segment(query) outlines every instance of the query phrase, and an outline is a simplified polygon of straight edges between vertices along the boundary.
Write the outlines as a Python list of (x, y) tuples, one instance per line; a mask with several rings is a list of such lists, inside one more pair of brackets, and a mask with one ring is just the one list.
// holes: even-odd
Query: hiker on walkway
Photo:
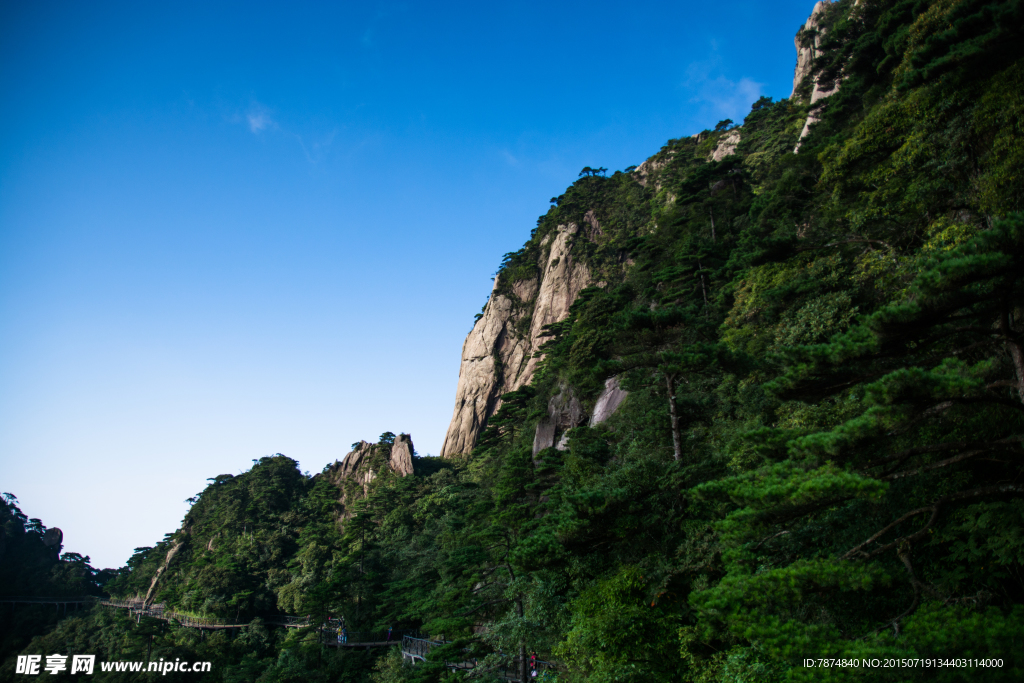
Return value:
[(387, 633), (386, 642), (390, 642), (392, 634), (392, 631), (393, 627), (389, 626)]
[(340, 627), (339, 627), (337, 631), (337, 641), (339, 644), (343, 643), (344, 629)]
[(535, 651), (532, 651), (529, 659), (530, 675), (534, 678), (538, 676), (537, 663), (537, 656)]
[(344, 644), (348, 643), (347, 642), (347, 629), (344, 627), (342, 627), (341, 632), (341, 642)]

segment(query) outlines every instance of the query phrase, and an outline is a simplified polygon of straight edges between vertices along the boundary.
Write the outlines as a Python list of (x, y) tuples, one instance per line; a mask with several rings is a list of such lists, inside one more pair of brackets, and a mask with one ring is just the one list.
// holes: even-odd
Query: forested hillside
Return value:
[[(107, 589), (116, 597), (164, 602), (180, 611), (253, 625), (213, 634), (102, 609), (64, 620), (22, 652), (96, 651), (131, 660), (154, 656), (214, 661), (212, 681), (378, 681), (493, 680), (500, 665), (531, 652), (556, 665), (548, 681), (1008, 681), (1024, 679), (1024, 286), (1024, 3), (1019, 0), (844, 0), (822, 6), (816, 26), (800, 33), (802, 45), (815, 45), (813, 65), (789, 100), (759, 99), (739, 127), (726, 120), (693, 137), (674, 138), (641, 166), (611, 173), (589, 167), (539, 218), (525, 245), (502, 260), (492, 296), (509, 300), (507, 335), (530, 335), (532, 298), (559, 239), (590, 277), (564, 318), (545, 326), (530, 382), (502, 396), (469, 452), (413, 460), (412, 474), (387, 466), (396, 435), (359, 447), (374, 475), (339, 487), (334, 464), (309, 477), (284, 455), (261, 458), (244, 475), (218, 475), (196, 499), (180, 530), (138, 553)], [(312, 630), (274, 628), (263, 622), (282, 614), (343, 617), (351, 630), (412, 629), (450, 643), (413, 668), (396, 651), (322, 648)], [(812, 659), (997, 658), (1002, 667), (884, 668), (804, 665)], [(614, 411), (595, 420), (595, 405), (613, 384), (629, 394)], [(478, 659), (471, 672), (446, 670), (445, 659)], [(507, 357), (494, 351), (493, 372), (502, 374)]]
[[(118, 575), (112, 570), (97, 570), (91, 566), (89, 557), (72, 552), (62, 552), (63, 535), (59, 528), (47, 528), (41, 519), (27, 517), (20, 508), (16, 496), (5, 492), (0, 501), (0, 662), (5, 662), (27, 645), (33, 636), (40, 635), (53, 628), (62, 616), (78, 613), (89, 606), (80, 600), (103, 596), (104, 586)], [(32, 602), (33, 595), (54, 598), (50, 603)], [(18, 603), (4, 601), (5, 596), (27, 599)]]

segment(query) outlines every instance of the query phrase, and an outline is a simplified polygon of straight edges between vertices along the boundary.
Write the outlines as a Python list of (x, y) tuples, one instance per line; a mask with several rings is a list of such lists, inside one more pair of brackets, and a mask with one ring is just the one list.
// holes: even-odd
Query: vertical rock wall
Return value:
[(793, 89), (790, 98), (794, 96), (803, 79), (811, 72), (820, 42), (821, 36), (816, 35), (812, 44), (807, 46), (802, 45), (802, 34), (807, 31), (817, 31), (819, 26), (819, 20), (826, 7), (831, 3), (826, 0), (819, 0), (814, 6), (810, 16), (805, 23), (802, 30), (797, 33), (794, 42), (797, 52), (797, 63), (794, 74)]
[[(500, 396), (528, 384), (535, 373), (539, 359), (536, 355), (543, 340), (540, 335), (545, 325), (564, 319), (579, 292), (591, 284), (591, 274), (586, 265), (575, 261), (569, 252), (573, 239), (588, 239), (601, 232), (595, 216), (589, 213), (582, 232), (575, 224), (559, 227), (552, 239), (550, 235), (539, 263), (540, 278), (513, 283), (514, 299), (497, 293), (498, 280), (482, 315), (464, 342), (453, 414), (441, 451), (442, 457), (471, 452), (488, 419), (500, 406)], [(811, 73), (821, 39), (819, 33), (807, 47), (802, 44), (802, 34), (807, 31), (819, 31), (822, 15), (831, 4), (831, 0), (819, 0), (796, 38), (797, 64), (794, 75), (793, 96), (803, 80)], [(653, 181), (656, 192), (661, 189), (656, 176), (671, 160), (654, 156), (637, 167), (632, 174), (645, 187)], [(601, 414), (600, 422), (613, 412), (625, 396), (616, 381), (607, 386), (595, 414)], [(707, 161), (720, 161), (734, 152), (741, 140), (741, 129), (737, 128), (722, 137)], [(549, 420), (539, 426), (534, 450), (552, 445), (558, 431)], [(815, 81), (810, 98), (812, 105), (833, 94), (839, 87), (840, 80), (827, 84)], [(516, 332), (516, 323), (523, 323), (528, 316), (530, 320), (529, 332), (524, 335)], [(812, 111), (805, 123), (801, 138), (805, 137), (816, 118)]]
[[(815, 5), (809, 18), (795, 38), (797, 54), (797, 64), (794, 75), (793, 91), (791, 98), (796, 95), (796, 91), (802, 82), (811, 72), (820, 47), (824, 31), (821, 27), (822, 14), (833, 4), (830, 0), (820, 0)], [(809, 104), (813, 107), (806, 120), (797, 143), (793, 151), (798, 152), (804, 139), (809, 133), (811, 126), (819, 120), (815, 107), (816, 104), (836, 93), (844, 77), (840, 76), (833, 82), (824, 83), (819, 79), (815, 79), (811, 91)], [(803, 46), (803, 32), (815, 31), (813, 43)], [(855, 0), (854, 7), (860, 5), (860, 0)]]
[[(480, 318), (464, 342), (453, 414), (440, 455), (449, 456), (471, 451), (490, 416), (500, 407), (500, 396), (528, 384), (536, 371), (539, 358), (535, 356), (544, 340), (541, 336), (544, 326), (564, 319), (580, 291), (591, 284), (591, 274), (586, 264), (577, 261), (570, 252), (573, 239), (587, 239), (576, 224), (561, 227), (545, 239), (539, 263), (540, 278), (513, 283), (513, 299), (493, 292)], [(526, 319), (530, 319), (529, 331), (523, 335), (516, 331), (516, 324)], [(588, 230), (598, 230), (593, 221), (588, 223)]]

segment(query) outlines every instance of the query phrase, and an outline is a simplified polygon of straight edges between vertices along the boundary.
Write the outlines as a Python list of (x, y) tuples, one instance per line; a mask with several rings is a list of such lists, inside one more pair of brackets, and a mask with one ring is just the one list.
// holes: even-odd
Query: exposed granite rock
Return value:
[(163, 562), (157, 570), (152, 579), (150, 586), (144, 599), (144, 603), (147, 605), (151, 604), (151, 600), (155, 597), (155, 593), (160, 579), (167, 569), (173, 559), (182, 547), (185, 541), (184, 533), (168, 551)]
[(537, 292), (538, 286), (538, 282), (536, 278), (530, 278), (532, 279), (515, 282), (512, 287), (514, 295), (522, 302), (529, 302), (533, 300)]
[(741, 131), (737, 128), (732, 130), (726, 135), (718, 141), (717, 145), (709, 156), (708, 161), (713, 161), (717, 162), (734, 153), (741, 139)]
[(42, 543), (48, 547), (57, 547), (59, 549), (62, 544), (63, 538), (63, 533), (61, 529), (56, 527), (53, 527), (46, 530), (47, 531), (43, 534)]
[[(549, 400), (548, 409), (548, 415), (539, 422), (536, 429), (533, 450), (534, 456), (545, 448), (555, 447), (562, 451), (566, 448), (568, 439), (567, 434), (569, 430), (586, 422), (587, 416), (572, 389), (563, 387), (560, 392)], [(556, 441), (558, 434), (562, 437)]]
[(339, 501), (343, 506), (346, 502), (349, 494), (347, 483), (353, 482), (360, 487), (365, 495), (369, 485), (380, 473), (373, 468), (386, 467), (402, 476), (413, 475), (413, 465), (412, 458), (414, 450), (410, 435), (400, 434), (395, 439), (385, 459), (380, 459), (379, 445), (361, 441), (341, 461), (337, 461), (324, 472), (329, 481), (341, 490)]
[[(515, 334), (514, 325), (521, 317), (507, 296), (492, 294), (483, 313), (464, 342), (453, 414), (441, 451), (442, 457), (471, 451), (487, 420), (497, 408), (500, 395), (509, 391), (522, 371), (532, 346), (529, 339), (522, 339)], [(496, 358), (502, 362), (500, 377), (497, 370)]]
[(603, 234), (599, 222), (593, 209), (587, 211), (584, 217), (584, 223), (588, 226), (584, 229), (588, 238), (592, 241), (598, 236)]
[(621, 389), (618, 376), (614, 376), (606, 380), (604, 388), (598, 398), (592, 415), (589, 424), (591, 426), (595, 426), (607, 420), (618, 408), (628, 395), (625, 390)]
[(794, 41), (797, 52), (797, 63), (794, 74), (792, 98), (803, 80), (811, 71), (820, 43), (821, 36), (816, 34), (813, 44), (806, 46), (802, 45), (802, 33), (806, 31), (817, 31), (819, 24), (819, 20), (825, 9), (831, 3), (826, 0), (819, 0), (814, 6), (810, 16), (805, 23), (801, 31), (795, 36)]
[[(659, 160), (654, 157), (649, 158), (639, 165), (632, 173), (633, 177), (643, 186), (646, 187), (650, 181), (651, 177), (668, 165), (671, 160), (671, 156), (675, 155), (675, 150), (668, 150), (667, 157)], [(656, 191), (660, 191), (660, 185), (656, 183), (655, 186)]]
[(353, 481), (360, 484), (365, 488), (374, 478), (375, 474), (369, 464), (376, 445), (365, 441), (360, 441), (341, 461), (337, 461), (328, 469), (326, 473), (331, 483), (337, 486), (341, 486), (347, 481)]
[(396, 437), (390, 453), (389, 465), (392, 470), (403, 476), (413, 475), (413, 460), (414, 448), (410, 435), (405, 434), (401, 434)]
[[(580, 291), (591, 284), (591, 274), (586, 264), (578, 262), (570, 252), (572, 242), (580, 231), (576, 224), (560, 225), (556, 232), (545, 239), (539, 264), (540, 279), (513, 283), (513, 294), (520, 299), (518, 306), (507, 297), (493, 292), (483, 313), (464, 343), (453, 416), (441, 450), (442, 457), (471, 451), (488, 418), (500, 408), (500, 396), (528, 384), (535, 373), (539, 360), (535, 355), (547, 338), (541, 336), (546, 325), (563, 320)], [(516, 332), (515, 324), (527, 317), (531, 320), (529, 331), (525, 337)]]
[[(801, 83), (812, 71), (814, 61), (817, 57), (824, 31), (820, 26), (821, 16), (832, 3), (828, 0), (820, 0), (815, 5), (809, 18), (795, 38), (795, 43), (797, 51), (797, 64), (794, 75), (794, 81), (792, 98)], [(811, 90), (810, 101), (812, 108), (806, 120), (796, 145), (793, 151), (798, 152), (802, 144), (803, 139), (808, 135), (812, 125), (818, 122), (820, 118), (814, 107), (818, 103), (836, 93), (843, 79), (841, 76), (831, 83), (816, 79)], [(815, 31), (813, 42), (806, 46), (802, 45), (802, 34), (808, 31)], [(855, 7), (861, 3), (857, 0)]]
[(555, 442), (556, 428), (554, 421), (549, 418), (543, 418), (538, 423), (535, 430), (535, 435), (532, 452), (535, 457), (540, 451), (554, 446)]
[(580, 403), (571, 388), (563, 388), (558, 394), (549, 400), (549, 417), (554, 421), (560, 432), (585, 423), (587, 417)]
[(567, 430), (561, 437), (555, 447), (558, 451), (564, 451), (568, 448), (569, 433)]

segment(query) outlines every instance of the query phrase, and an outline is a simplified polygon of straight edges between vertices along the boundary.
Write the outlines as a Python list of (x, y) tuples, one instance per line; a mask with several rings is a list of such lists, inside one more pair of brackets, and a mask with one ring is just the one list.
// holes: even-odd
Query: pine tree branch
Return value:
[(784, 530), (767, 537), (763, 539), (754, 546), (753, 550), (757, 550), (766, 542), (781, 536), (790, 534), (790, 531)]
[(969, 452), (940, 462), (901, 472), (886, 472), (879, 479), (884, 480), (894, 480), (944, 466), (984, 453), (1024, 441), (1024, 435), (1017, 435), (994, 441), (959, 442), (936, 444), (931, 446), (911, 448), (889, 456), (868, 463), (864, 466), (862, 472), (885, 463), (895, 462), (897, 466), (907, 459), (916, 455), (953, 450), (974, 449)]
[(916, 610), (920, 603), (921, 596), (923, 585), (916, 577), (910, 557), (912, 546), (909, 542), (901, 545), (897, 548), (897, 555), (904, 565), (910, 577), (910, 581), (914, 592), (914, 598), (909, 608), (894, 618), (889, 620), (883, 625), (876, 629), (873, 633), (877, 633), (888, 626), (892, 626), (896, 635), (899, 636), (899, 624), (901, 620), (912, 614)]
[(989, 452), (989, 450), (976, 450), (966, 452), (939, 462), (900, 472), (897, 472), (881, 477), (881, 481), (891, 481), (907, 477), (919, 475), (919, 474), (951, 465), (963, 461), (980, 454)]
[[(945, 496), (938, 498), (932, 505), (916, 509), (905, 514), (876, 533), (868, 539), (841, 556), (841, 560), (860, 559), (870, 559), (903, 543), (912, 543), (925, 537), (931, 530), (937, 520), (942, 506), (951, 503), (991, 495), (1010, 493), (1024, 493), (1024, 485), (1010, 484), (1000, 484), (992, 486), (982, 487)], [(926, 512), (932, 513), (927, 523), (915, 533), (897, 539), (869, 553), (861, 550), (866, 546), (875, 541), (889, 531), (903, 522)]]

